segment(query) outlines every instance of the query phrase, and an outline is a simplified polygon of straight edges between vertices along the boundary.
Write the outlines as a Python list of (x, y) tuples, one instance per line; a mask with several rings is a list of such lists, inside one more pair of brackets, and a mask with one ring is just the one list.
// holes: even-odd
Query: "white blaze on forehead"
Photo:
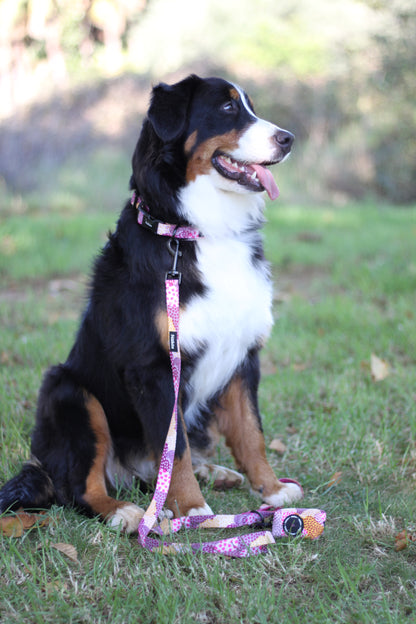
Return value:
[(273, 124), (256, 116), (252, 109), (247, 96), (243, 90), (237, 85), (233, 84), (234, 88), (236, 89), (245, 108), (250, 114), (252, 121), (248, 128), (244, 131), (239, 140), (237, 149), (233, 150), (230, 155), (239, 160), (257, 163), (265, 162), (274, 160), (276, 156), (276, 144), (274, 137), (280, 128)]
[(257, 117), (253, 111), (250, 103), (246, 94), (241, 88), (241, 87), (233, 83), (232, 83), (234, 88), (235, 88), (238, 93), (243, 104), (246, 109), (254, 119), (257, 119)]

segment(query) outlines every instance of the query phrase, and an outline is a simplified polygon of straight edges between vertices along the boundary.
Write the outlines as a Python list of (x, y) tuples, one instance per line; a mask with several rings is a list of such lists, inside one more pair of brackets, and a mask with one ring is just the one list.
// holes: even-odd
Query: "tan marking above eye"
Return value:
[(240, 98), (240, 96), (238, 92), (235, 88), (231, 88), (230, 90), (230, 94), (231, 98), (238, 101)]

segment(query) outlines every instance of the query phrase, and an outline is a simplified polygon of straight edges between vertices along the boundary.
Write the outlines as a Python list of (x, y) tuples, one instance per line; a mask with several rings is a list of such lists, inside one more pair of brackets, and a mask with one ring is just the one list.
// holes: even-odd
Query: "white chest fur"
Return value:
[(188, 386), (189, 405), (185, 413), (185, 418), (188, 424), (194, 421), (201, 407), (220, 390), (225, 386), (244, 359), (248, 350), (267, 337), (272, 325), (271, 303), (272, 291), (266, 264), (258, 261), (253, 263), (250, 241), (251, 234), (241, 234), (233, 237), (205, 238), (197, 242), (198, 267), (201, 272), (206, 289), (205, 295), (192, 298), (180, 315), (180, 337), (182, 349), (189, 352), (194, 351), (196, 346), (201, 346), (202, 352)]

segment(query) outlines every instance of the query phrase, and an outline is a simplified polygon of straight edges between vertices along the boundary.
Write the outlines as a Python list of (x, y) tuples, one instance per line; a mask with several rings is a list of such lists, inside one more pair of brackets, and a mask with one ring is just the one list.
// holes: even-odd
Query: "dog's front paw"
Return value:
[(173, 512), (169, 509), (167, 508), (165, 508), (160, 512), (158, 520), (161, 521), (165, 519), (170, 520), (174, 517), (174, 516)]
[(285, 479), (279, 481), (280, 488), (275, 492), (263, 497), (264, 502), (274, 507), (281, 507), (292, 503), (303, 498), (303, 489), (298, 483)]
[(123, 506), (118, 508), (114, 514), (107, 519), (107, 523), (111, 528), (118, 529), (126, 533), (132, 533), (137, 532), (140, 521), (144, 514), (144, 510), (132, 503), (127, 503)]
[(213, 512), (210, 507), (206, 502), (205, 505), (202, 507), (193, 508), (189, 509), (187, 513), (185, 514), (188, 516), (198, 516), (213, 515)]

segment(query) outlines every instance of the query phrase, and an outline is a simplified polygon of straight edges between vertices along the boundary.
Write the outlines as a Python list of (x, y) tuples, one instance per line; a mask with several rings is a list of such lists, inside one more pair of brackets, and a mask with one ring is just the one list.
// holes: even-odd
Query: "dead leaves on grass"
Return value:
[(79, 564), (78, 555), (76, 548), (72, 544), (64, 543), (51, 543), (50, 546), (60, 552), (68, 558), (75, 563)]
[(377, 356), (376, 354), (372, 353), (370, 358), (370, 362), (366, 361), (361, 361), (361, 369), (365, 371), (370, 373), (372, 381), (376, 383), (383, 381), (390, 376), (391, 372), (391, 367), (387, 361)]
[(410, 543), (416, 543), (416, 534), (409, 533), (407, 530), (402, 530), (395, 538), (395, 543), (394, 550), (397, 552), (404, 550)]
[(7, 537), (13, 537), (17, 538), (22, 536), (24, 532), (34, 527), (40, 527), (47, 526), (51, 519), (43, 512), (32, 514), (26, 512), (22, 510), (18, 510), (14, 515), (5, 516), (0, 519), (0, 534), (1, 534)]
[(278, 438), (274, 439), (273, 439), (269, 445), (269, 449), (273, 450), (278, 453), (280, 454), (284, 454), (287, 449), (286, 445), (279, 439)]
[(333, 487), (337, 485), (340, 481), (342, 476), (342, 472), (340, 471), (334, 473), (326, 485), (326, 489), (328, 490)]
[(374, 354), (371, 354), (371, 358), (370, 363), (372, 380), (376, 382), (382, 381), (388, 377), (390, 373), (390, 368), (387, 362)]
[[(44, 512), (29, 514), (20, 508), (15, 514), (6, 516), (0, 518), (0, 535), (12, 538), (18, 538), (23, 536), (24, 532), (29, 530), (35, 527), (40, 528), (50, 525), (50, 517)], [(73, 562), (79, 564), (77, 549), (72, 544), (66, 543), (49, 543), (50, 547), (58, 551)], [(43, 546), (38, 546), (37, 549), (43, 548)]]

